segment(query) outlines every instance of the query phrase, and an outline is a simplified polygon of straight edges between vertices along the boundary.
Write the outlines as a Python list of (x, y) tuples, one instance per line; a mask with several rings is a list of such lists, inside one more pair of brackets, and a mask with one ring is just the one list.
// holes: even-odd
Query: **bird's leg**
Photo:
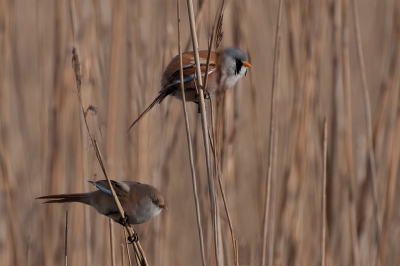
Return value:
[[(210, 99), (211, 97), (210, 93), (208, 91), (204, 91), (204, 99)], [(196, 102), (197, 101), (199, 100), (199, 95), (200, 94), (196, 93), (195, 98)]]
[(195, 101), (192, 102), (196, 103), (198, 108), (197, 113), (201, 113), (201, 109), (199, 99), (199, 95), (197, 92), (195, 95)]
[[(206, 99), (210, 99), (211, 97), (210, 93), (206, 90), (203, 90), (205, 100)], [(198, 102), (199, 102), (199, 93), (196, 93), (195, 96), (195, 101)], [(201, 86), (198, 91), (203, 88)]]
[[(139, 237), (136, 231), (132, 228), (133, 232), (133, 236), (128, 236), (127, 240), (132, 244), (135, 242), (137, 242), (139, 239)], [(117, 222), (123, 226), (126, 226), (128, 222), (129, 217), (125, 211), (124, 216), (124, 218), (122, 217), (121, 216)]]
[[(200, 115), (201, 111), (201, 107), (199, 102), (194, 102), (197, 104), (198, 108), (197, 114), (198, 112)], [(207, 111), (207, 106), (205, 110)]]
[(206, 99), (210, 99), (211, 97), (210, 93), (208, 91), (204, 91), (204, 98)]
[(124, 217), (120, 217), (118, 221), (118, 223), (124, 226), (125, 226), (128, 220), (128, 216), (126, 212), (125, 211)]
[(139, 241), (139, 237), (137, 233), (134, 229), (132, 229), (134, 233), (133, 236), (130, 236), (126, 239), (132, 244), (136, 242)]
[[(201, 113), (201, 109), (199, 99), (199, 93), (196, 93), (194, 99), (195, 97), (195, 101), (194, 101), (198, 106), (198, 111), (196, 112)], [(203, 89), (204, 95), (204, 99), (210, 99), (211, 97), (210, 93), (208, 91), (204, 90)], [(199, 90), (203, 88), (201, 87), (200, 87)]]
[(196, 102), (197, 104), (198, 109), (197, 112), (198, 113), (200, 114), (201, 112), (201, 107), (199, 102)]
[(194, 96), (194, 102), (198, 104), (199, 102), (199, 93), (196, 92)]

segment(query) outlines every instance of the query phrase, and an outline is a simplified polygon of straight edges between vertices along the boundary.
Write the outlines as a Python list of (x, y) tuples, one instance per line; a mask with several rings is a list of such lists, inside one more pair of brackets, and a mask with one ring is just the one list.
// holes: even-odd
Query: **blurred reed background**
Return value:
[[(135, 226), (150, 265), (201, 265), (201, 261), (183, 116), (181, 102), (171, 98), (156, 107), (127, 134), (128, 126), (159, 92), (162, 71), (171, 58), (178, 53), (176, 1), (45, 1), (0, 0), (0, 214), (0, 265), (60, 265), (64, 259), (65, 210), (69, 211), (68, 261), (70, 265), (111, 265), (108, 220), (90, 208), (79, 204), (43, 205), (33, 198), (47, 194), (81, 192), (95, 189), (86, 181), (104, 179), (83, 125), (71, 62), (73, 46), (79, 52), (83, 71), (82, 97), (85, 107), (94, 106), (87, 116), (91, 131), (98, 139), (111, 179), (132, 180), (151, 184), (163, 192), (169, 209), (145, 224)], [(323, 120), (326, 116), (328, 129), (326, 265), (400, 265), (400, 211), (396, 206), (399, 201), (400, 123), (400, 2), (395, 0), (358, 0), (358, 18), (371, 110), (366, 110), (354, 25), (354, 1), (286, 1), (283, 5), (276, 119), (277, 141), (276, 167), (273, 171), (269, 238), (274, 240), (267, 258), (274, 265), (321, 265), (322, 235)], [(223, 47), (234, 45), (247, 51), (252, 68), (236, 87), (226, 93), (218, 120), (221, 130), (219, 161), (235, 236), (238, 241), (239, 261), (240, 265), (261, 265), (268, 157), (275, 32), (279, 1), (254, 0), (250, 1), (227, 1), (223, 25)], [(188, 109), (194, 143), (207, 264), (215, 265), (209, 200), (200, 117), (194, 104), (189, 104)], [(219, 1), (194, 1), (200, 49), (206, 49)], [(226, 216), (219, 195), (222, 265), (233, 265), (233, 250)], [(191, 50), (186, 1), (181, 2), (183, 50)], [(121, 226), (114, 224), (116, 263), (121, 266), (124, 237)], [(371, 170), (368, 152), (368, 111), (371, 117), (375, 173)], [(374, 201), (371, 177), (375, 177), (378, 213), (374, 214)]]

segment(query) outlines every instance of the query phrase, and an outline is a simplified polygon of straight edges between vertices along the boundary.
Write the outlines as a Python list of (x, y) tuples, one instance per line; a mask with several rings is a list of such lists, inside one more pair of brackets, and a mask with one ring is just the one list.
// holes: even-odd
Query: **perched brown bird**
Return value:
[(165, 205), (163, 196), (161, 194), (157, 189), (150, 185), (132, 181), (115, 181), (111, 180), (112, 185), (118, 197), (126, 216), (124, 220), (122, 219), (113, 197), (107, 180), (101, 180), (96, 182), (88, 181), (99, 189), (93, 192), (81, 193), (67, 194), (51, 195), (39, 197), (36, 199), (51, 199), (43, 203), (60, 203), (79, 202), (93, 207), (98, 212), (112, 219), (116, 222), (124, 225), (125, 221), (131, 224), (138, 224), (143, 223), (157, 216), (163, 209), (167, 209)]
[[(220, 53), (211, 52), (208, 73), (208, 79), (206, 91), (206, 98), (212, 97), (217, 91), (220, 88), (224, 90), (233, 87), (239, 79), (243, 77), (247, 72), (247, 68), (252, 66), (247, 61), (247, 54), (242, 50), (236, 47), (232, 47), (224, 50)], [(182, 100), (182, 95), (180, 87), (180, 73), (179, 54), (173, 58), (164, 71), (161, 81), (161, 90), (155, 99), (139, 116), (129, 127), (128, 131), (148, 112), (157, 104), (160, 104), (169, 94)], [(186, 101), (191, 102), (198, 103), (198, 97), (195, 85), (196, 70), (196, 66), (193, 52), (186, 52), (182, 54), (183, 76)], [(201, 69), (201, 76), (205, 76), (206, 67), (208, 52), (207, 50), (199, 51), (199, 61)]]

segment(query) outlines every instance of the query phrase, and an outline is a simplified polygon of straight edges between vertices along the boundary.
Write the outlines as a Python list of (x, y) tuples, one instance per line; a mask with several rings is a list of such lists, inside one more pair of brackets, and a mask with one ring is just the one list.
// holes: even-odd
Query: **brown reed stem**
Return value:
[(67, 266), (68, 264), (68, 255), (67, 257), (68, 253), (68, 210), (66, 211), (65, 228), (65, 235), (64, 252), (64, 266)]
[(113, 229), (112, 220), (110, 219), (108, 219), (109, 227), (110, 244), (111, 252), (111, 265), (114, 266), (115, 266), (115, 255), (114, 242), (114, 238)]
[[(90, 132), (88, 124), (86, 118), (86, 112), (83, 105), (81, 94), (81, 84), (82, 74), (81, 65), (78, 54), (75, 47), (73, 48), (72, 53), (73, 54), (72, 59), (72, 66), (74, 70), (77, 85), (78, 97), (85, 124), (88, 134), (96, 155), (98, 161), (103, 173), (107, 180), (113, 197), (116, 203), (118, 209), (123, 220), (125, 217), (125, 213), (121, 205), (113, 187), (110, 180), (106, 169), (99, 149), (97, 143), (96, 139), (94, 137)], [(132, 243), (132, 245), (134, 248), (136, 257), (139, 262), (139, 265), (144, 265), (142, 266), (148, 265), (147, 260), (143, 251), (141, 248), (139, 241)], [(125, 227), (127, 230), (130, 237), (133, 237), (134, 235), (133, 229), (129, 223), (125, 223)]]
[(190, 132), (190, 126), (187, 113), (184, 84), (183, 75), (182, 51), (181, 44), (180, 14), (180, 7), (179, 0), (177, 0), (177, 6), (178, 28), (178, 47), (179, 53), (180, 75), (180, 84), (182, 96), (183, 110), (185, 122), (188, 148), (190, 166), (192, 179), (192, 185), (195, 204), (197, 225), (200, 244), (200, 249), (202, 261), (202, 265), (206, 265), (204, 247), (203, 232), (201, 222), (201, 215), (199, 203), (199, 198), (197, 188), (197, 181), (194, 163), (193, 154), (193, 149), (191, 137)]
[(195, 22), (194, 17), (193, 4), (191, 0), (187, 0), (187, 4), (189, 19), (190, 28), (192, 40), (194, 54), (196, 66), (196, 76), (201, 77), (197, 79), (198, 87), (202, 89), (199, 90), (199, 103), (201, 111), (201, 116), (203, 139), (204, 143), (206, 160), (207, 170), (209, 189), (209, 193), (211, 206), (212, 220), (214, 240), (214, 250), (216, 258), (216, 264), (219, 265), (219, 258), (217, 246), (218, 241), (217, 238), (217, 228), (216, 219), (217, 221), (216, 212), (216, 201), (213, 175), (211, 158), (210, 153), (210, 147), (208, 135), (208, 126), (206, 116), (206, 110), (205, 106), (204, 93), (203, 82), (201, 76), (201, 72), (199, 60), (198, 50), (198, 46), (197, 37), (195, 29)]
[[(86, 248), (87, 249), (86, 256), (86, 265), (92, 265), (91, 254), (91, 248), (92, 246), (90, 242), (90, 226), (89, 213), (90, 212), (86, 211), (84, 217), (84, 221)], [(70, 4), (70, 17), (72, 33), (73, 42), (74, 44), (77, 37), (76, 22), (75, 11), (76, 7), (75, 5), (75, 1), (71, 1)], [(87, 141), (85, 137), (84, 128), (80, 126), (80, 130), (82, 142), (86, 144), (85, 146), (87, 145)], [(84, 162), (82, 165), (83, 169), (83, 176), (86, 176), (87, 172), (87, 166)], [(80, 64), (75, 66), (80, 69), (77, 69), (76, 73), (80, 73), (79, 75), (81, 75), (81, 67)], [(82, 178), (83, 187), (87, 186), (83, 179)], [(81, 76), (79, 78), (81, 79)]]
[[(367, 147), (369, 167), (370, 173), (369, 175), (371, 184), (372, 194), (374, 213), (376, 234), (375, 234), (377, 249), (377, 255), (380, 248), (381, 224), (379, 216), (378, 203), (378, 196), (376, 182), (376, 175), (375, 156), (373, 148), (373, 141), (372, 118), (371, 111), (370, 100), (367, 83), (365, 67), (363, 52), (362, 47), (360, 30), (358, 10), (357, 4), (356, 0), (351, 0), (353, 14), (355, 38), (356, 38), (356, 46), (357, 52), (360, 68), (360, 72), (362, 84), (362, 90), (364, 99), (364, 103), (365, 113), (367, 125)], [(378, 255), (375, 256), (378, 258)]]
[(207, 88), (208, 74), (210, 57), (211, 57), (212, 46), (213, 44), (219, 29), (220, 29), (222, 22), (223, 12), (224, 10), (225, 0), (223, 0), (223, 1), (220, 7), (213, 25), (211, 39), (210, 37), (208, 49), (208, 54), (206, 63), (206, 67), (204, 81), (204, 88)]
[[(234, 264), (238, 265), (238, 260), (237, 240), (235, 239), (232, 222), (224, 190), (221, 179), (221, 174), (217, 154), (215, 140), (213, 145), (212, 141), (214, 134), (212, 134), (208, 130), (208, 135), (210, 139), (210, 142), (215, 162), (215, 169), (217, 176), (218, 182), (223, 200), (224, 207), (228, 220), (231, 236), (233, 250), (234, 256)], [(209, 41), (208, 54), (205, 73), (204, 83), (204, 87), (207, 88), (209, 62), (213, 44), (215, 39), (215, 48), (218, 48), (219, 43), (222, 39), (222, 29), (221, 31), (222, 26), (223, 16), (225, 5), (225, 0), (223, 0), (217, 13), (212, 30), (212, 35)], [(211, 123), (212, 129), (214, 129), (213, 124), (214, 126), (213, 119), (213, 108), (212, 103), (210, 98), (211, 118)]]
[(347, 209), (350, 223), (350, 230), (353, 254), (353, 265), (357, 266), (360, 265), (360, 246), (357, 234), (357, 223), (355, 203), (356, 199), (356, 176), (354, 168), (353, 141), (352, 104), (351, 98), (350, 71), (350, 56), (348, 19), (348, 0), (343, 0), (341, 7), (341, 18), (342, 22), (341, 33), (341, 55), (342, 59), (341, 62), (343, 70), (342, 76), (344, 107), (344, 117), (345, 121), (344, 134), (344, 143), (346, 148), (345, 152), (348, 176), (350, 183), (348, 190), (348, 199), (349, 205)]
[[(375, 264), (378, 265), (386, 265), (385, 257), (387, 242), (388, 234), (391, 224), (390, 219), (393, 215), (393, 205), (397, 203), (395, 200), (396, 198), (396, 192), (398, 185), (398, 178), (397, 178), (399, 167), (398, 163), (400, 159), (400, 138), (394, 136), (400, 136), (400, 117), (398, 117), (396, 123), (395, 127), (393, 131), (392, 143), (390, 151), (390, 165), (391, 165), (388, 178), (388, 183), (386, 189), (385, 207), (384, 210), (382, 228), (378, 256), (377, 260)], [(400, 110), (400, 105), (397, 109)]]
[(213, 152), (216, 168), (217, 177), (223, 201), (224, 206), (228, 221), (229, 228), (230, 230), (232, 243), (233, 247), (234, 257), (234, 265), (239, 265), (238, 253), (237, 246), (237, 241), (234, 235), (232, 220), (230, 214), (225, 194), (225, 192), (221, 179), (221, 172), (217, 155), (216, 147), (215, 143), (212, 142), (212, 136), (210, 130), (209, 133), (209, 137), (211, 141), (210, 144), (211, 144), (211, 148)]
[[(126, 250), (128, 258), (129, 265), (131, 266), (132, 264), (131, 258), (128, 246), (129, 244), (126, 240), (125, 242)], [(123, 231), (125, 239), (127, 239), (127, 236), (125, 228)]]
[(121, 34), (126, 24), (125, 17), (123, 14), (126, 7), (126, 1), (114, 1), (112, 7), (112, 22), (110, 52), (110, 62), (108, 86), (107, 101), (107, 126), (106, 130), (107, 140), (105, 145), (107, 158), (107, 167), (112, 177), (115, 175), (115, 165), (114, 161), (116, 148), (115, 141), (117, 139), (116, 134), (118, 115), (117, 111), (119, 107), (119, 103), (118, 98), (121, 93), (120, 90), (120, 78), (118, 78), (118, 74), (120, 71), (121, 52), (123, 44), (123, 34)]
[[(272, 212), (270, 216), (271, 201), (274, 199), (271, 196), (271, 187), (273, 183), (274, 176), (272, 176), (272, 167), (276, 168), (276, 162), (276, 158), (277, 130), (275, 130), (275, 119), (276, 105), (277, 99), (279, 95), (278, 86), (279, 67), (280, 59), (280, 30), (282, 11), (282, 0), (279, 1), (278, 13), (275, 37), (275, 44), (274, 61), (273, 72), (272, 89), (271, 102), (270, 125), (269, 151), (267, 180), (266, 185), (267, 185), (266, 190), (267, 192), (265, 200), (264, 220), (263, 227), (262, 259), (262, 265), (267, 265), (267, 260), (266, 248), (267, 244), (268, 230), (271, 225), (273, 217)], [(273, 261), (273, 243), (274, 239), (273, 234), (273, 230), (271, 230), (269, 240), (268, 265), (272, 265)]]
[(325, 116), (324, 118), (323, 133), (323, 170), (322, 191), (322, 224), (321, 245), (321, 253), (322, 251), (321, 260), (321, 266), (325, 266), (326, 264), (326, 228), (327, 222), (326, 201), (326, 193), (327, 165), (327, 133), (327, 120)]
[(121, 243), (121, 265), (125, 265), (124, 252), (124, 244)]
[[(99, 162), (101, 168), (107, 180), (114, 199), (118, 208), (119, 211), (122, 219), (126, 218), (125, 217), (125, 212), (124, 212), (117, 196), (109, 178), (99, 149), (98, 146), (96, 139), (92, 138), (91, 139), (92, 143), (96, 153), (96, 156)], [(138, 261), (140, 262), (139, 265), (148, 265), (147, 260), (145, 256), (140, 244), (139, 241), (131, 243), (133, 246), (135, 251), (135, 255)], [(125, 227), (127, 230), (130, 237), (133, 237), (134, 235), (133, 229), (129, 223), (125, 223)]]

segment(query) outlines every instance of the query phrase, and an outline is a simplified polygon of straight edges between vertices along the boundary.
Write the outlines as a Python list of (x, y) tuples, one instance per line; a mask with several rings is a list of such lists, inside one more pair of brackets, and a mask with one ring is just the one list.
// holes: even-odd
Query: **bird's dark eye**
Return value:
[(152, 200), (152, 203), (158, 206), (159, 204), (159, 200)]
[(237, 75), (240, 71), (242, 67), (243, 64), (241, 60), (235, 59), (236, 67), (235, 71), (235, 75)]

